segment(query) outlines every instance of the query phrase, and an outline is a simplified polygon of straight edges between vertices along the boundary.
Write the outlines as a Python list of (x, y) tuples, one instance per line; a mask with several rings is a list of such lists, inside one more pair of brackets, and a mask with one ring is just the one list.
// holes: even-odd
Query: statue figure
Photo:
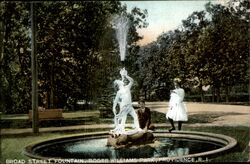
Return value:
[[(154, 142), (155, 139), (153, 133), (149, 131), (141, 129), (139, 124), (138, 117), (132, 105), (131, 88), (133, 83), (133, 79), (129, 76), (128, 76), (127, 72), (124, 68), (120, 70), (120, 75), (121, 73), (122, 80), (115, 80), (114, 84), (120, 89), (117, 91), (116, 96), (113, 102), (113, 106), (114, 120), (115, 128), (112, 130), (110, 132), (107, 143), (107, 146), (113, 146), (114, 148), (118, 148), (129, 147), (129, 146), (145, 144)], [(125, 130), (125, 125), (128, 113), (132, 116), (134, 121), (133, 125), (134, 129), (130, 130)], [(126, 86), (125, 82), (126, 78), (129, 82)], [(119, 106), (119, 112), (117, 112), (116, 107)]]
[[(139, 126), (138, 116), (137, 115), (132, 105), (131, 91), (130, 90), (132, 86), (134, 81), (133, 80), (129, 75), (128, 77), (127, 70), (124, 68), (120, 70), (120, 75), (121, 73), (122, 80), (115, 80), (114, 83), (119, 89), (116, 94), (116, 96), (113, 102), (113, 107), (114, 119), (115, 129), (111, 131), (116, 134), (128, 134), (129, 132), (133, 134), (139, 131), (142, 131)], [(134, 122), (133, 127), (136, 129), (133, 131), (125, 132), (125, 125), (128, 113), (129, 114), (133, 117)], [(119, 113), (117, 113), (116, 108), (118, 104), (120, 109)], [(124, 82), (126, 78), (129, 82), (126, 86)]]

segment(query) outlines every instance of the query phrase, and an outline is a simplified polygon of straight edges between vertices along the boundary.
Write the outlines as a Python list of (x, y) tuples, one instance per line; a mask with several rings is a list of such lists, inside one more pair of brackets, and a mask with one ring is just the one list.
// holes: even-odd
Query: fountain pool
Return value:
[(93, 163), (102, 162), (123, 163), (136, 161), (137, 162), (159, 162), (181, 160), (196, 160), (199, 158), (211, 158), (225, 152), (234, 147), (237, 143), (237, 141), (231, 137), (219, 134), (197, 132), (191, 131), (179, 131), (171, 133), (164, 131), (158, 131), (153, 133), (156, 139), (154, 143), (142, 145), (136, 145), (129, 147), (117, 149), (110, 146), (106, 146), (107, 140), (108, 132), (100, 132), (67, 136), (62, 137), (41, 142), (27, 146), (24, 150), (25, 155), (35, 159), (78, 159), (84, 162), (91, 163), (91, 160)]

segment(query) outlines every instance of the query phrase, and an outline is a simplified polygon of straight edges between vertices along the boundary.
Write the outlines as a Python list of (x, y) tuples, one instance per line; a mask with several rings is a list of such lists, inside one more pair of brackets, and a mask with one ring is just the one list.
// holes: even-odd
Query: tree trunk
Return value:
[(53, 75), (53, 68), (51, 71), (50, 81), (51, 79), (50, 88), (50, 97), (49, 95), (50, 99), (49, 109), (50, 107), (50, 109), (54, 108), (54, 87), (53, 78), (54, 80)]
[(54, 62), (55, 64), (54, 60), (54, 56), (53, 54), (52, 61), (52, 67), (51, 65), (52, 69), (51, 67), (50, 80), (50, 98), (49, 96), (50, 100), (50, 103), (49, 108), (51, 109), (55, 108), (54, 99), (55, 101), (54, 96)]
[(32, 125), (33, 133), (39, 133), (38, 108), (38, 87), (37, 83), (38, 79), (37, 65), (36, 46), (36, 16), (35, 3), (31, 3), (31, 28), (32, 32), (31, 39), (31, 50), (32, 48), (31, 55), (31, 61), (32, 79)]
[(0, 65), (1, 65), (3, 60), (4, 54), (4, 36), (5, 30), (3, 21), (0, 21), (0, 31), (1, 29), (0, 34)]
[(145, 89), (144, 91), (144, 98), (146, 101), (147, 98), (147, 94)]
[(48, 101), (49, 103), (48, 98), (48, 93), (46, 91), (44, 97), (45, 95), (44, 99), (45, 99), (44, 105), (47, 110), (49, 108)]
[[(1, 83), (3, 83), (2, 79), (6, 79), (5, 78), (4, 74), (2, 70), (3, 69), (2, 65), (4, 54), (4, 30), (5, 32), (4, 28), (4, 24), (3, 21), (0, 21), (0, 68), (1, 78), (0, 76)], [(1, 110), (4, 112), (6, 108), (5, 101), (5, 95), (3, 90), (4, 90), (3, 88), (4, 84), (1, 84), (0, 91), (0, 108), (4, 110)]]
[(229, 102), (229, 86), (226, 86), (226, 102)]
[(215, 102), (215, 87), (212, 87), (212, 102)]
[(201, 102), (204, 102), (204, 93), (202, 89), (202, 86), (199, 86), (200, 91), (201, 95)]
[(216, 93), (217, 103), (220, 102), (220, 87), (216, 88)]

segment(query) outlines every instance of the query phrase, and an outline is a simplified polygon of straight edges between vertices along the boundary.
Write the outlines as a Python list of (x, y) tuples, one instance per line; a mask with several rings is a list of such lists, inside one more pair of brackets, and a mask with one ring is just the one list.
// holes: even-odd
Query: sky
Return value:
[[(141, 45), (145, 45), (153, 41), (156, 41), (157, 37), (161, 34), (170, 30), (173, 30), (177, 28), (182, 24), (182, 20), (184, 20), (185, 19), (195, 11), (198, 11), (205, 10), (205, 4), (209, 2), (209, 0), (189, 0), (189, 1), (178, 0), (176, 1), (122, 1), (121, 0), (122, 4), (126, 4), (127, 6), (128, 11), (130, 12), (133, 7), (137, 7), (143, 10), (147, 8), (148, 14), (147, 21), (149, 24), (147, 28), (142, 29), (138, 29), (138, 33), (144, 38), (138, 43)], [(213, 3), (218, 3), (218, 1), (216, 0), (210, 0)]]

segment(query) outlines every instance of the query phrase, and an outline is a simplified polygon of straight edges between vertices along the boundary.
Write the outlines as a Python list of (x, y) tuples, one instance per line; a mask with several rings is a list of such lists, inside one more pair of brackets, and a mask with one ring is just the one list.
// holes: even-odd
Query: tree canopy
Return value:
[[(230, 94), (235, 94), (235, 88), (240, 85), (244, 87), (242, 91), (247, 91), (249, 80), (249, 25), (249, 2), (245, 0), (236, 3), (231, 0), (227, 6), (208, 3), (204, 11), (195, 11), (186, 19), (182, 21), (182, 25), (178, 28), (161, 34), (156, 41), (144, 46), (138, 46), (138, 41), (143, 38), (138, 34), (137, 28), (147, 28), (147, 11), (136, 7), (128, 12), (126, 6), (122, 6), (119, 1), (82, 1), (72, 2), (68, 1), (56, 2), (38, 2), (36, 6), (37, 34), (38, 79), (39, 97), (39, 105), (49, 108), (62, 108), (70, 97), (75, 101), (80, 99), (89, 102), (97, 102), (105, 101), (111, 103), (114, 95), (113, 80), (119, 78), (119, 69), (123, 66), (120, 61), (118, 45), (115, 35), (115, 30), (112, 26), (111, 21), (114, 16), (123, 13), (128, 17), (130, 24), (128, 31), (127, 46), (127, 53), (125, 65), (135, 82), (133, 89), (133, 99), (143, 96), (149, 100), (167, 100), (169, 95), (169, 90), (173, 88), (172, 80), (176, 77), (182, 78), (183, 87), (188, 95), (199, 94), (204, 102), (204, 93), (212, 93), (212, 100), (222, 101), (222, 94), (226, 95), (224, 101), (230, 101)], [(0, 102), (1, 113), (27, 113), (31, 106), (31, 57), (30, 2), (0, 2), (0, 11)]]
[[(138, 8), (134, 8), (131, 13), (127, 12), (126, 6), (122, 6), (119, 1), (105, 1), (53, 2), (45, 2), (37, 3), (36, 7), (37, 31), (37, 47), (38, 69), (39, 105), (43, 106), (47, 104), (46, 108), (54, 108), (63, 107), (69, 97), (82, 100), (91, 101), (97, 101), (99, 97), (111, 92), (113, 79), (117, 73), (120, 66), (117, 49), (116, 39), (114, 34), (115, 32), (110, 22), (112, 17), (125, 12), (130, 19), (130, 23), (128, 43), (132, 54), (137, 46), (136, 42), (141, 38), (136, 31), (137, 28), (141, 28), (146, 26), (145, 20), (146, 16), (146, 11), (142, 11)], [(30, 67), (31, 63), (30, 50), (30, 3), (12, 2), (1, 2), (0, 6), (1, 16), (1, 50), (1, 111), (10, 113), (27, 112), (31, 107), (31, 72)]]
[(157, 98), (168, 98), (169, 93), (165, 94), (167, 89), (171, 89), (171, 81), (176, 77), (182, 78), (183, 86), (189, 94), (190, 91), (201, 94), (201, 100), (204, 100), (203, 94), (209, 86), (214, 98), (220, 101), (222, 91), (226, 96), (226, 101), (229, 101), (229, 94), (233, 91), (233, 87), (240, 85), (247, 89), (249, 77), (249, 35), (245, 35), (249, 32), (249, 6), (249, 2), (245, 1), (241, 1), (238, 6), (232, 5), (224, 6), (217, 4), (215, 5), (210, 3), (206, 4), (206, 10), (192, 13), (187, 19), (182, 21), (182, 25), (180, 28), (164, 33), (158, 37), (157, 41), (141, 48), (137, 62), (140, 66), (140, 69), (146, 72), (139, 76), (140, 86), (144, 91), (146, 98), (150, 98), (150, 94), (154, 94)]

